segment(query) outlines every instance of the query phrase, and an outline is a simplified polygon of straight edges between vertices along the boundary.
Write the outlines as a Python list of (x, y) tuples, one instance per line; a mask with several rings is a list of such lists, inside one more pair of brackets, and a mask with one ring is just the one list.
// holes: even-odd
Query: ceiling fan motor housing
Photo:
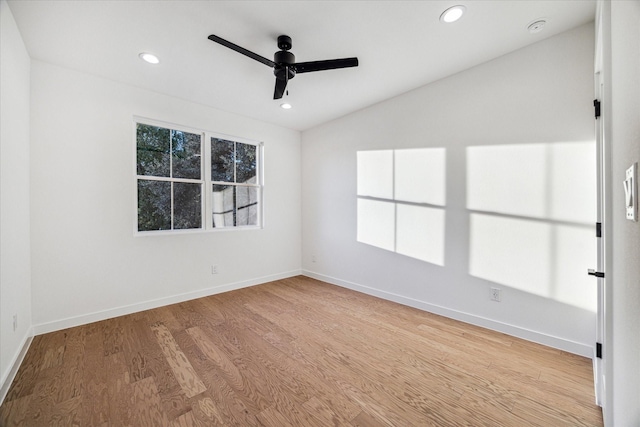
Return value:
[[(276, 78), (284, 80), (285, 78), (285, 72), (289, 73), (287, 79), (292, 79), (296, 74), (294, 66), (295, 64), (295, 56), (290, 52), (285, 50), (281, 50), (274, 54), (274, 62), (276, 63), (276, 67), (274, 67), (274, 74)], [(285, 36), (279, 36), (282, 37), (287, 37)], [(280, 41), (278, 44), (280, 45)]]

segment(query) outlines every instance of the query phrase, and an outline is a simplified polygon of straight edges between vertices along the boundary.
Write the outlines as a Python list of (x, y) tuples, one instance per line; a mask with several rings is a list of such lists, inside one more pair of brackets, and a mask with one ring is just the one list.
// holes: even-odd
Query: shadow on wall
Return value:
[[(586, 269), (595, 264), (595, 142), (570, 142), (466, 147), (466, 205), (469, 218), (469, 275), (596, 312), (595, 282), (586, 275)], [(357, 152), (357, 224), (357, 241), (440, 266), (445, 266), (446, 152), (445, 148), (418, 148), (420, 149), (364, 151)]]

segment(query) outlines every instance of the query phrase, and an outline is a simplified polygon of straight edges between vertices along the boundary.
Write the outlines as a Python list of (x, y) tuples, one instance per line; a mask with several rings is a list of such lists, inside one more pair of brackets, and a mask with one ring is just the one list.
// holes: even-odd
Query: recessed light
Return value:
[(463, 15), (466, 9), (466, 7), (462, 5), (457, 5), (451, 7), (447, 9), (442, 13), (440, 17), (440, 21), (446, 23), (451, 23), (456, 21), (460, 19)]
[(532, 33), (537, 33), (541, 32), (546, 24), (546, 21), (542, 19), (538, 20), (537, 20), (529, 25), (527, 27), (529, 32)]
[(157, 64), (160, 62), (157, 56), (154, 55), (150, 53), (144, 52), (143, 52), (139, 54), (139, 57), (146, 62), (152, 64)]
[(288, 103), (284, 103), (280, 104), (280, 107), (284, 109), (291, 109), (292, 107), (292, 105)]

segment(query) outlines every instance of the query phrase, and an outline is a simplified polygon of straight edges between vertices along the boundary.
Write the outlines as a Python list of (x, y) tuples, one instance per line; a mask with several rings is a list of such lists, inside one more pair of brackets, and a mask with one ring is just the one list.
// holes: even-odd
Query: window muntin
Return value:
[(136, 149), (137, 233), (146, 233), (156, 231), (230, 229), (242, 227), (259, 227), (261, 223), (261, 161), (262, 145), (241, 139), (217, 136), (203, 132), (181, 129), (176, 126), (144, 121), (136, 122)]

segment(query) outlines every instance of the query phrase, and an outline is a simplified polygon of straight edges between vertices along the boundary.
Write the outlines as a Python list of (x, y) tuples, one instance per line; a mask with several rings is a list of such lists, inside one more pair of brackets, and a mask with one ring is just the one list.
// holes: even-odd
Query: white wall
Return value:
[[(593, 110), (593, 24), (588, 24), (303, 133), (302, 163), (303, 239), (303, 270), (314, 277), (592, 357), (595, 333), (595, 280), (589, 280), (585, 271), (595, 264), (595, 155)], [(398, 220), (393, 224), (394, 202), (370, 206), (371, 197), (385, 197), (385, 191), (365, 193), (377, 184), (386, 189), (411, 180), (399, 175), (417, 156), (427, 157), (445, 172), (420, 179), (440, 189), (422, 201), (425, 214), (416, 216), (398, 207)], [(397, 164), (371, 164), (360, 171), (370, 182), (358, 182), (357, 164), (378, 157), (373, 150), (391, 153)], [(502, 303), (488, 300), (491, 286), (502, 288)], [(365, 197), (358, 212), (357, 190)], [(424, 239), (406, 243), (421, 232)], [(386, 224), (374, 229), (367, 225), (378, 222)], [(416, 148), (441, 150), (407, 152)], [(437, 160), (443, 148), (445, 162)], [(394, 233), (398, 247), (394, 253)]]
[(608, 138), (611, 148), (611, 188), (612, 192), (611, 221), (613, 233), (612, 280), (607, 280), (608, 290), (607, 341), (605, 347), (605, 360), (607, 364), (607, 406), (605, 412), (605, 426), (640, 426), (640, 223), (626, 220), (623, 183), (626, 169), (635, 162), (640, 162), (640, 40), (640, 1), (612, 1), (603, 3), (605, 16), (604, 29), (605, 62), (610, 57), (610, 66), (604, 69), (611, 76), (606, 81), (603, 104), (609, 116)]
[[(139, 89), (33, 60), (31, 71), (31, 203), (33, 319), (35, 332), (39, 333), (287, 276), (300, 272), (300, 133), (178, 99)], [(265, 228), (260, 230), (134, 237), (135, 201), (133, 115), (265, 142)], [(218, 265), (219, 274), (211, 275), (211, 264)]]
[[(2, 0), (0, 4), (0, 217), (0, 387), (4, 384), (25, 343), (31, 335), (31, 295), (29, 201), (29, 91), (30, 60), (10, 10), (6, 2)], [(18, 322), (17, 329), (13, 330), (13, 315), (17, 315)]]

